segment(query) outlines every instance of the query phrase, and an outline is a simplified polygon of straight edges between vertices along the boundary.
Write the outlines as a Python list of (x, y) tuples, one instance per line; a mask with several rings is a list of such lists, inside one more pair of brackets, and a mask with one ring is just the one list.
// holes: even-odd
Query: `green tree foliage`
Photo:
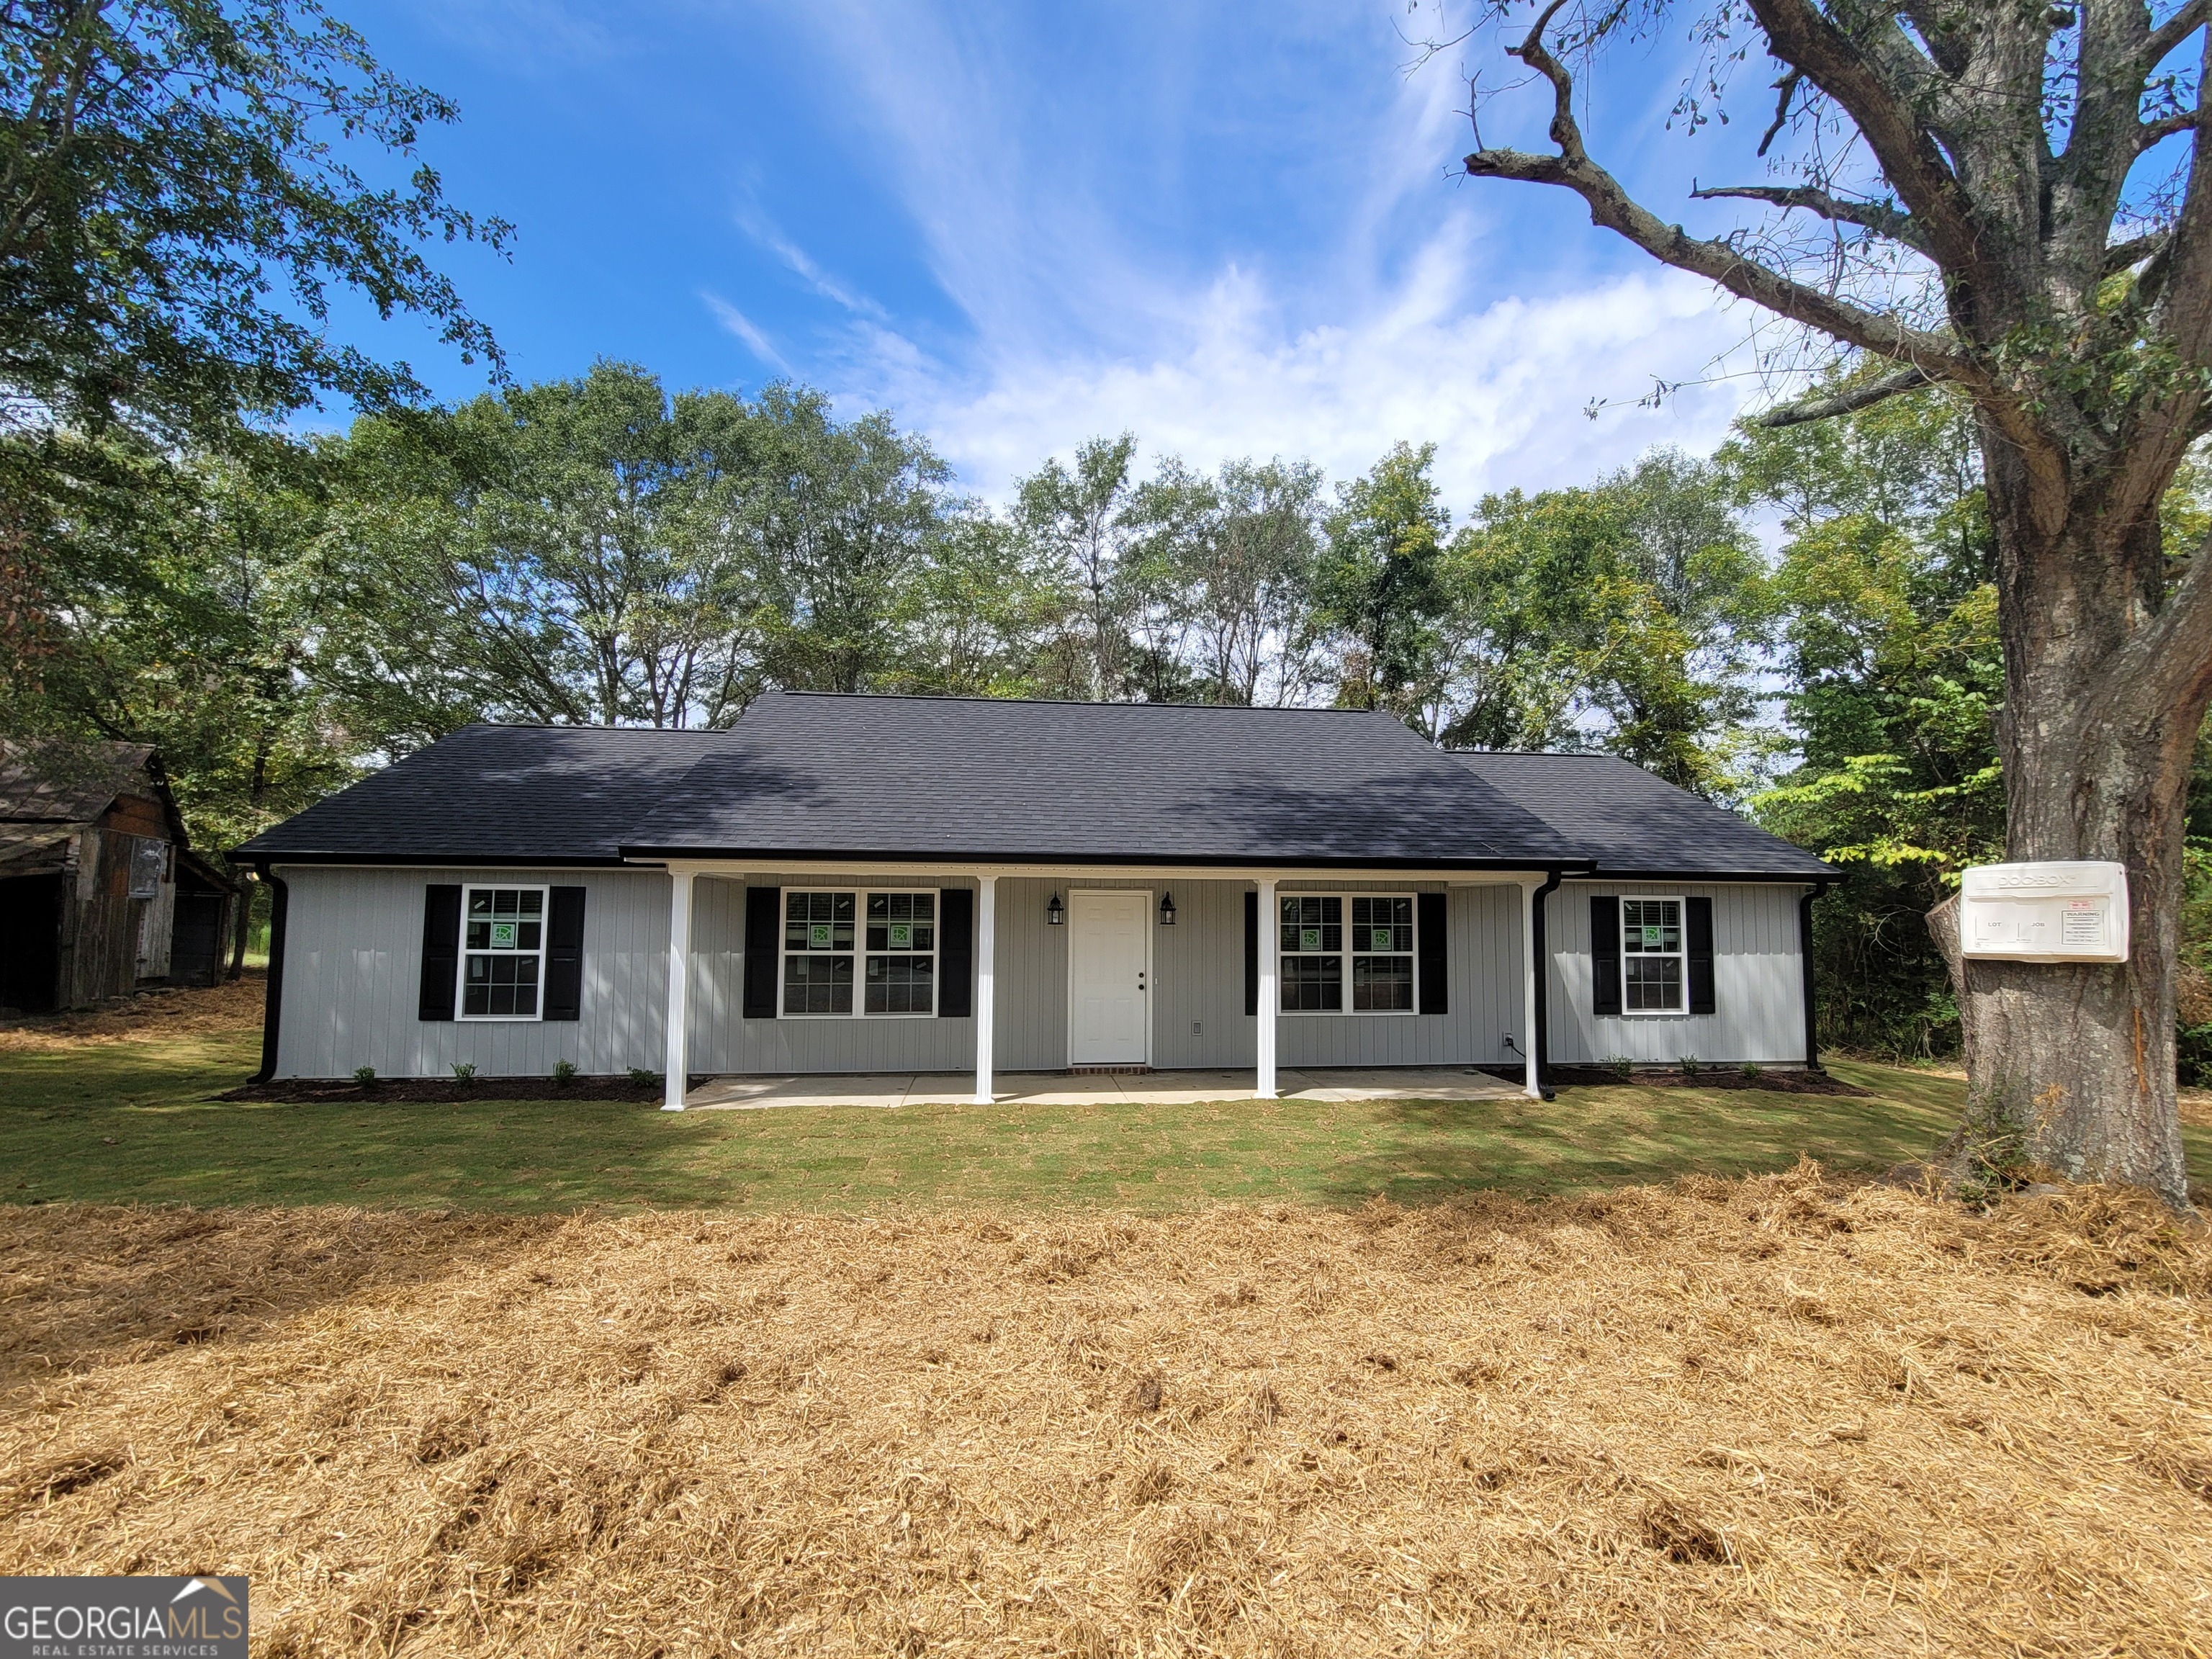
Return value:
[(1308, 696), (1319, 681), (1321, 638), (1312, 608), (1322, 478), (1308, 463), (1231, 461), (1208, 477), (1170, 457), (1135, 493), (1129, 514), (1139, 534), (1131, 555), (1141, 649), (1148, 658), (1171, 662), (1174, 683), (1194, 701), (1283, 705)]
[[(325, 325), (335, 291), (362, 294), (385, 317), (408, 311), (429, 320), (465, 357), (497, 356), (492, 338), (421, 251), (423, 242), (471, 239), (503, 246), (508, 228), (454, 208), (433, 170), (418, 163), (398, 185), (367, 181), (355, 165), (363, 154), (411, 161), (423, 127), (454, 118), (451, 103), (381, 69), (360, 35), (307, 0), (35, 0), (0, 8), (0, 647), (18, 661), (40, 654), (54, 618), (117, 576), (88, 562), (131, 557), (140, 543), (125, 532), (150, 471), (179, 450), (226, 456), (266, 453), (249, 434), (334, 392), (368, 408), (418, 401), (422, 390), (407, 368), (334, 343)], [(34, 687), (14, 684), (9, 723), (24, 728), (43, 725)]]
[(323, 509), (313, 490), (271, 470), (212, 459), (185, 467), (149, 466), (130, 514), (94, 520), (87, 567), (104, 575), (76, 589), (67, 630), (56, 630), (35, 665), (43, 725), (50, 732), (157, 744), (194, 839), (210, 848), (232, 845), (352, 780), (356, 768), (331, 738), (330, 698), (310, 670), (325, 619), (315, 601), (315, 555)]
[(1054, 457), (1018, 485), (1016, 520), (1078, 599), (1087, 656), (1078, 686), (1086, 698), (1113, 701), (1134, 696), (1138, 684), (1136, 654), (1130, 635), (1130, 612), (1142, 605), (1139, 566), (1128, 555), (1137, 529), (1132, 515), (1135, 437), (1125, 432), (1115, 439), (1096, 438), (1079, 446), (1072, 469)]
[(1714, 796), (1731, 793), (1760, 745), (1745, 726), (1757, 708), (1750, 677), (1768, 634), (1771, 601), (1763, 558), (1737, 519), (1719, 474), (1674, 452), (1661, 452), (1588, 488), (1488, 496), (1451, 546), (1445, 569), (1453, 604), (1444, 625), (1442, 732), (1447, 744), (1476, 748), (1602, 748), (1625, 756), (1686, 787)]
[[(1000, 629), (1025, 606), (1002, 592), (969, 594), (959, 616), (939, 566), (952, 562), (973, 582), (994, 550), (975, 536), (953, 533), (962, 507), (943, 492), (946, 470), (926, 446), (880, 413), (840, 423), (820, 394), (777, 384), (752, 403), (723, 392), (667, 394), (656, 377), (636, 367), (603, 362), (583, 379), (507, 390), (442, 416), (367, 416), (329, 458), (347, 478), (330, 574), (356, 623), (330, 666), (361, 705), (387, 698), (379, 729), (426, 739), (462, 716), (669, 726), (726, 723), (764, 686), (848, 691), (987, 674), (974, 653), (995, 606)], [(957, 665), (931, 662), (930, 642), (957, 654)]]
[(1340, 485), (1335, 508), (1326, 520), (1326, 542), (1316, 572), (1315, 592), (1321, 622), (1343, 641), (1337, 692), (1339, 706), (1386, 710), (1432, 737), (1443, 647), (1440, 625), (1451, 603), (1443, 567), (1450, 516), (1430, 474), (1437, 450), (1432, 443), (1415, 448), (1401, 441), (1364, 477)]
[(2003, 684), (1990, 536), (1970, 413), (1954, 398), (1930, 391), (1893, 399), (1829, 422), (1778, 429), (1746, 426), (1719, 457), (1747, 500), (1779, 511), (1785, 540), (1774, 586), (1788, 617), (1783, 635), (1784, 710), (1801, 759), (1755, 805), (1766, 826), (1840, 866), (1847, 874), (1815, 909), (1823, 1041), (1832, 1044), (1921, 1055), (1955, 1049), (1958, 1017), (1945, 966), (1923, 920), (1968, 865), (2003, 856), (2005, 799), (1994, 731)]

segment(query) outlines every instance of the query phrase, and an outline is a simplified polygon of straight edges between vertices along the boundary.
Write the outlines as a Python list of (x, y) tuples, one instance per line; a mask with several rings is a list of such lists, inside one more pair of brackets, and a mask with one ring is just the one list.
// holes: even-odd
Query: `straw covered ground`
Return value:
[(1908, 1653), (2191, 1655), (2212, 1648), (2212, 1247), (2150, 1208), (2093, 1191), (2012, 1200), (1987, 1217), (1896, 1189), (1829, 1181), (1809, 1165), (1785, 1175), (1548, 1200), (1338, 1211), (1226, 1206), (1167, 1217), (904, 1212), (749, 1218), (26, 1207), (0, 1212), (0, 1571), (239, 1571), (252, 1576), (257, 1652), (1068, 1654)]

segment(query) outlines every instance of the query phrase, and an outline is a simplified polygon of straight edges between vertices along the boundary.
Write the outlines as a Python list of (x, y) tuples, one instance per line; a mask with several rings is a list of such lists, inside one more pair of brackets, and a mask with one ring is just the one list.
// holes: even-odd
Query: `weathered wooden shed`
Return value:
[(0, 742), (0, 1008), (24, 1013), (90, 1007), (153, 983), (212, 985), (221, 977), (241, 890), (230, 875), (194, 852), (155, 752), (150, 746), (114, 743), (28, 745)]

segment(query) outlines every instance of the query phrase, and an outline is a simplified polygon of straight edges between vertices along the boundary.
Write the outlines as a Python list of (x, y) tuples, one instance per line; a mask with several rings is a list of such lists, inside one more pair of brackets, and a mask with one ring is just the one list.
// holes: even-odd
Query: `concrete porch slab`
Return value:
[[(896, 1106), (929, 1103), (959, 1104), (971, 1101), (975, 1080), (967, 1073), (802, 1075), (717, 1077), (694, 1088), (686, 1097), (686, 1107), (713, 1109), (751, 1109), (793, 1106)], [(1000, 1073), (995, 1079), (995, 1102), (1042, 1105), (1180, 1104), (1253, 1098), (1253, 1075), (1249, 1070), (1195, 1070), (1077, 1076), (1054, 1073)], [(1337, 1102), (1389, 1099), (1460, 1101), (1515, 1098), (1523, 1092), (1517, 1085), (1462, 1067), (1282, 1069), (1278, 1074), (1279, 1095), (1285, 1098)]]

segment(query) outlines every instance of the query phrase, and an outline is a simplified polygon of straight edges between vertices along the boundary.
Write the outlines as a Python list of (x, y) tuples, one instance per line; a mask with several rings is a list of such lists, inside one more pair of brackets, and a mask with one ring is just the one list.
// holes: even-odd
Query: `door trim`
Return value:
[(1068, 890), (1068, 934), (1065, 977), (1066, 1005), (1064, 1065), (1071, 1069), (1077, 1065), (1109, 1064), (1114, 1062), (1077, 1062), (1072, 1055), (1075, 1027), (1074, 965), (1078, 946), (1079, 926), (1075, 901), (1079, 896), (1109, 895), (1141, 897), (1144, 908), (1139, 927), (1145, 942), (1143, 972), (1146, 982), (1143, 1017), (1144, 1049), (1141, 1065), (1151, 1067), (1154, 1049), (1153, 1012), (1157, 996), (1157, 975), (1154, 969), (1152, 890), (1123, 887), (1086, 889), (1071, 887)]

